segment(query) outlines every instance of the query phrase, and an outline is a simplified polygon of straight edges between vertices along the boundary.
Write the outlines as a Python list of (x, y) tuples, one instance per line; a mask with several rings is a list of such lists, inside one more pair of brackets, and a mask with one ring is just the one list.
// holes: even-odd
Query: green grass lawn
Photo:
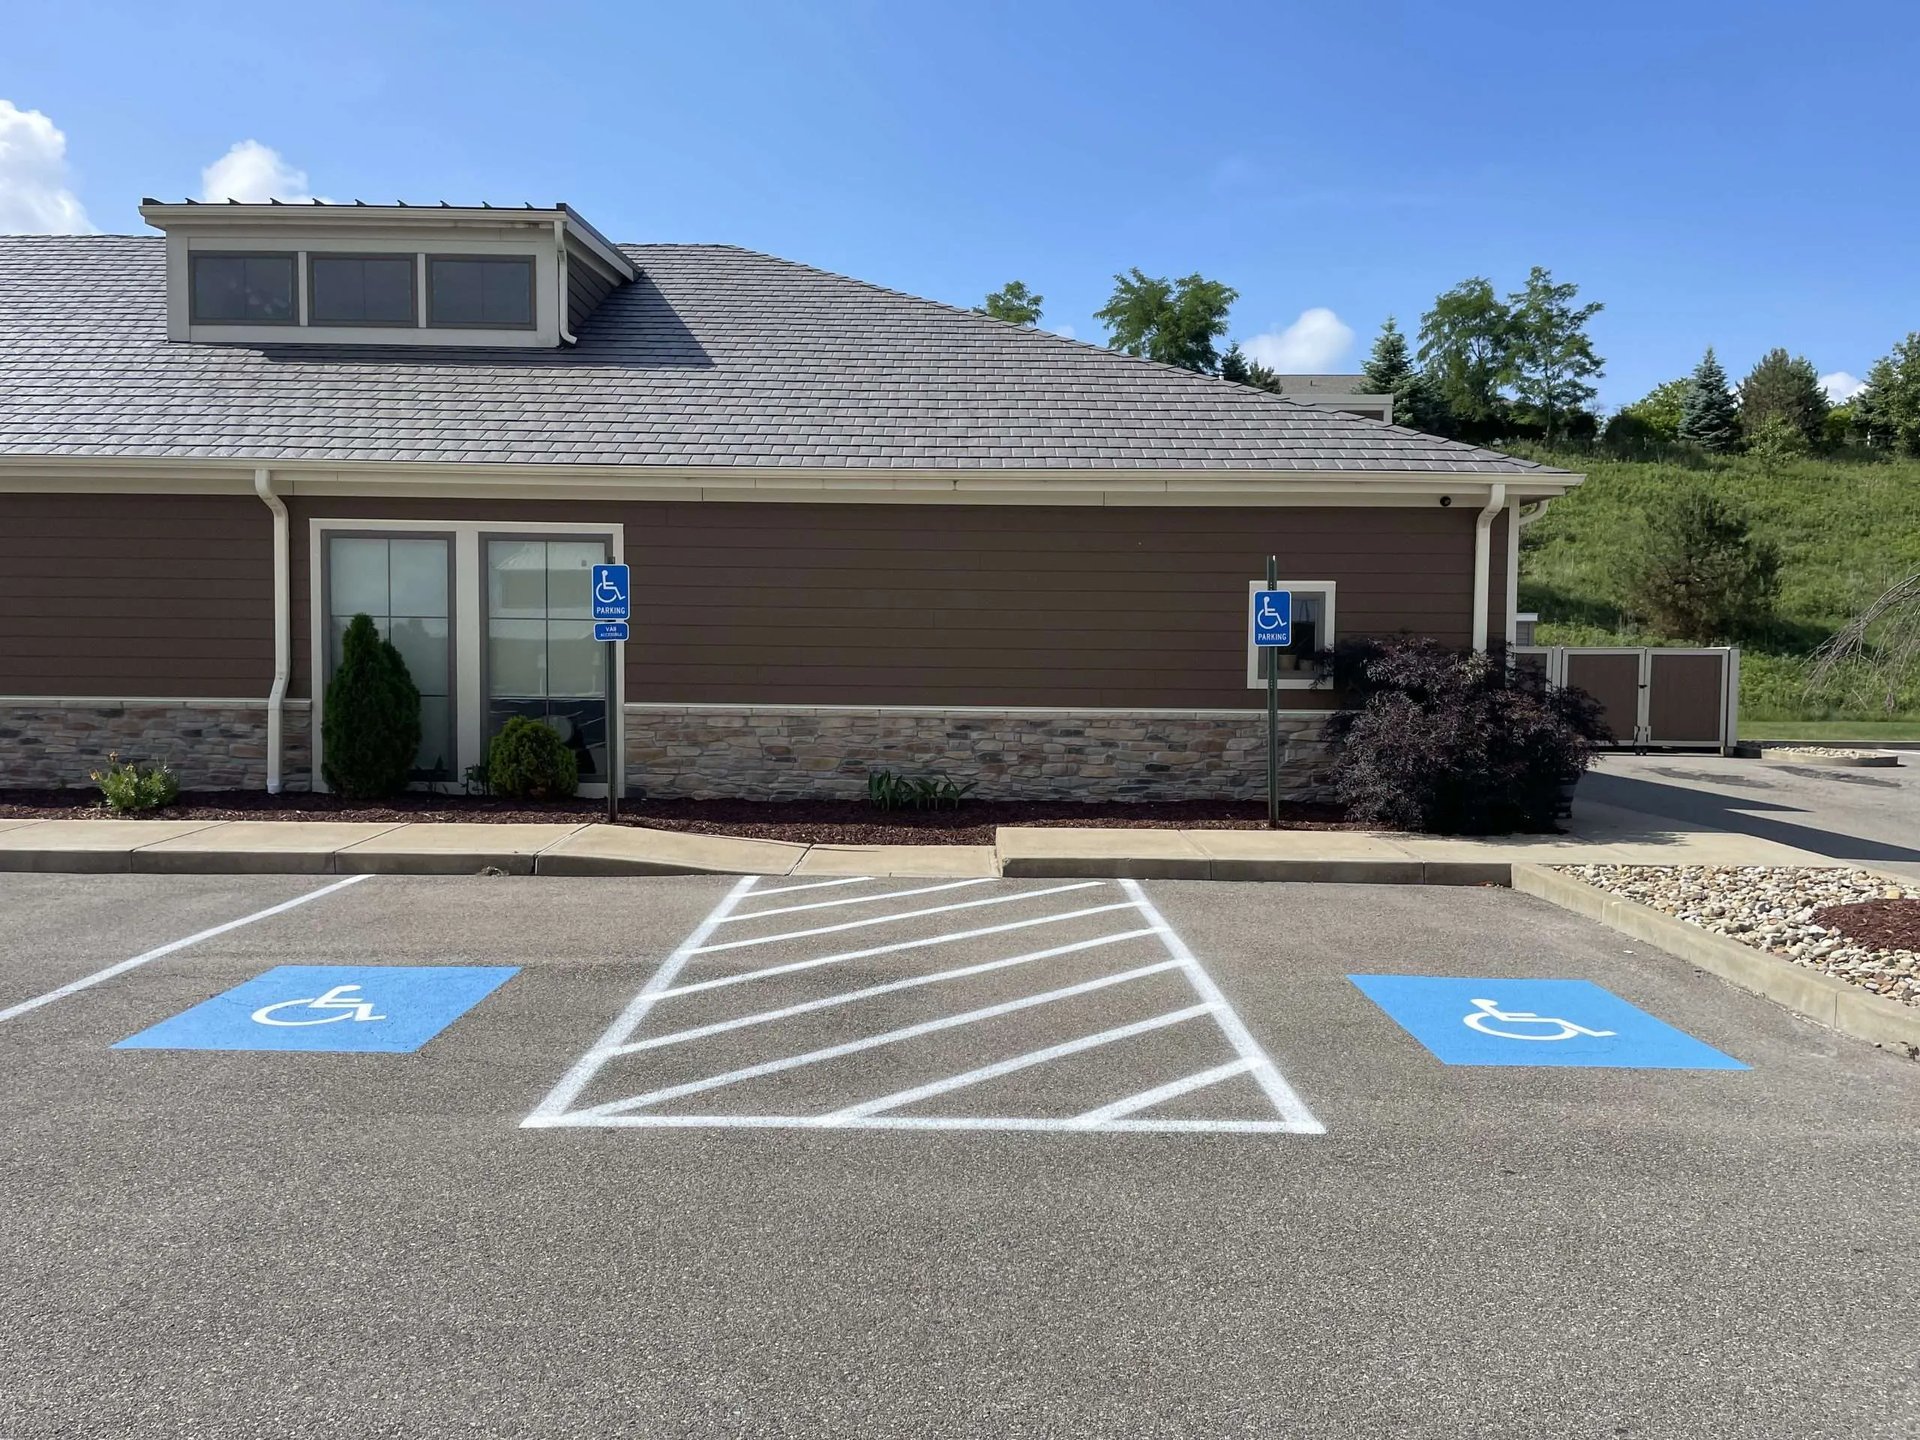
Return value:
[(1885, 587), (1920, 567), (1920, 461), (1817, 458), (1786, 463), (1770, 470), (1747, 456), (1632, 462), (1592, 456), (1534, 453), (1533, 457), (1585, 474), (1589, 479), (1523, 533), (1519, 608), (1539, 613), (1538, 644), (1663, 644), (1628, 619), (1627, 576), (1650, 500), (1663, 488), (1688, 480), (1706, 484), (1745, 511), (1756, 535), (1773, 540), (1782, 553), (1781, 588), (1774, 618), (1760, 633), (1742, 638), (1741, 734), (1774, 738), (1766, 728), (1791, 721), (1798, 739), (1802, 722), (1906, 723), (1920, 731), (1920, 681), (1906, 686), (1890, 716), (1879, 696), (1808, 691), (1807, 656)]
[(1745, 740), (1774, 740), (1885, 743), (1920, 742), (1920, 720), (1878, 722), (1868, 721), (1747, 721), (1743, 719), (1739, 727), (1739, 738)]

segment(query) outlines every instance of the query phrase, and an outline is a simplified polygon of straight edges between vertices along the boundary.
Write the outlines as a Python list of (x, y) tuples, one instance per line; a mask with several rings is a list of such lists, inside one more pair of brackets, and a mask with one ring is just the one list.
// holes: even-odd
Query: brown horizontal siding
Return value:
[[(894, 504), (640, 503), (294, 499), (294, 693), (307, 693), (309, 519), (473, 520), (510, 530), (517, 521), (625, 527), (626, 558), (634, 568), (635, 623), (627, 654), (627, 698), (636, 703), (1243, 708), (1261, 703), (1245, 681), (1245, 587), (1277, 552), (1284, 578), (1336, 581), (1342, 635), (1420, 632), (1463, 646), (1471, 639), (1473, 508), (1114, 508)], [(1318, 707), (1319, 695), (1286, 691), (1290, 708)]]
[(271, 516), (252, 496), (0, 494), (0, 694), (195, 697), (265, 697), (272, 680), (272, 583)]

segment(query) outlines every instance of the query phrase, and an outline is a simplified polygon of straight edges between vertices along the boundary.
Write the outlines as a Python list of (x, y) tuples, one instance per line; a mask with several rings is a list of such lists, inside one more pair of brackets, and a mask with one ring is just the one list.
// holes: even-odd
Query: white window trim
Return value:
[[(1323, 650), (1335, 643), (1338, 637), (1336, 618), (1336, 582), (1328, 580), (1283, 579), (1276, 581), (1276, 588), (1284, 590), (1323, 592), (1325, 597)], [(1267, 588), (1267, 582), (1263, 579), (1248, 582), (1247, 608), (1243, 624), (1246, 641), (1247, 688), (1265, 690), (1267, 680), (1260, 672), (1260, 651), (1252, 642), (1252, 617), (1255, 594)], [(1305, 671), (1280, 675), (1276, 686), (1281, 689), (1303, 690), (1313, 688), (1316, 677)]]
[[(482, 760), (485, 698), (481, 693), (484, 638), (481, 626), (484, 576), (480, 546), (482, 534), (605, 536), (613, 564), (625, 563), (623, 523), (617, 522), (539, 522), (504, 520), (367, 519), (339, 516), (309, 519), (310, 692), (314, 713), (311, 733), (313, 790), (324, 793), (321, 705), (325, 687), (326, 618), (323, 613), (324, 543), (327, 533), (388, 531), (451, 537), (454, 562), (454, 594), (450, 597), (455, 635), (453, 696), (457, 775)], [(613, 669), (609, 756), (615, 786), (624, 795), (626, 786), (624, 714), (626, 693), (625, 664), (615, 663)], [(582, 784), (581, 796), (605, 796), (605, 785)]]

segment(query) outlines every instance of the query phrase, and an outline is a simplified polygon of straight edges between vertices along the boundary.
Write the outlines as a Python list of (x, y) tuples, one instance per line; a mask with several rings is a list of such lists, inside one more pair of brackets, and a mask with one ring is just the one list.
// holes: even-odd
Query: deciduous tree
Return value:
[(1418, 356), (1425, 373), (1460, 428), (1485, 433), (1498, 429), (1506, 408), (1500, 391), (1511, 375), (1514, 338), (1512, 315), (1487, 279), (1476, 277), (1462, 282), (1437, 297), (1433, 308), (1422, 316)]
[(1920, 332), (1911, 333), (1887, 356), (1880, 358), (1869, 371), (1865, 387), (1853, 400), (1857, 428), (1867, 444), (1880, 448), (1891, 448), (1910, 455), (1920, 455)]
[(1595, 354), (1584, 327), (1604, 307), (1599, 301), (1576, 307), (1577, 285), (1554, 284), (1547, 268), (1532, 266), (1524, 289), (1509, 294), (1506, 305), (1508, 357), (1504, 372), (1519, 401), (1537, 414), (1546, 443), (1551, 444), (1561, 435), (1569, 415), (1587, 405), (1598, 392), (1589, 381), (1603, 373), (1603, 363)]
[(1024, 282), (1016, 279), (1009, 282), (1000, 289), (987, 295), (984, 305), (977, 308), (978, 312), (1008, 323), (1030, 327), (1037, 326), (1042, 316), (1043, 296), (1032, 293)]
[(1116, 275), (1113, 295), (1096, 316), (1107, 329), (1109, 346), (1123, 352), (1206, 374), (1218, 374), (1222, 357), (1215, 343), (1228, 332), (1228, 312), (1238, 296), (1236, 290), (1195, 273), (1175, 281), (1147, 276), (1136, 266), (1128, 274)]

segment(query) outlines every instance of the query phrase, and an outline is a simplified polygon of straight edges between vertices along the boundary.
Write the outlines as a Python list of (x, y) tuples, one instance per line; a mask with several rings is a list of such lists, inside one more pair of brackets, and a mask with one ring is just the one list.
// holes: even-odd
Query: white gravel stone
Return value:
[(1849, 982), (1877, 994), (1920, 1008), (1920, 952), (1877, 948), (1851, 940), (1832, 927), (1815, 924), (1812, 913), (1825, 907), (1888, 898), (1920, 899), (1920, 888), (1857, 869), (1766, 866), (1631, 866), (1593, 864), (1558, 867), (1562, 872), (1600, 889)]

